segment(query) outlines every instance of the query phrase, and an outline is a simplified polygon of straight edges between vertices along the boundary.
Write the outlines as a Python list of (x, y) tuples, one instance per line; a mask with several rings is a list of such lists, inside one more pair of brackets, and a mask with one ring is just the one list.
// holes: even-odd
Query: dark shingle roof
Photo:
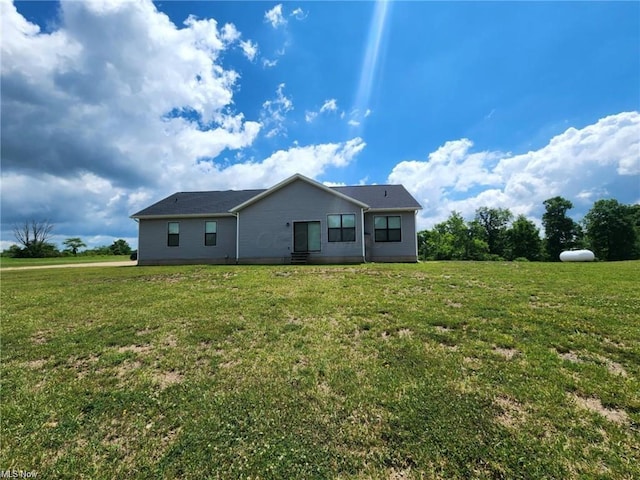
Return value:
[(408, 192), (403, 185), (365, 185), (361, 186), (349, 186), (331, 187), (332, 189), (366, 204), (373, 209), (421, 209), (421, 206)]
[[(131, 217), (162, 216), (204, 215), (226, 214), (231, 209), (266, 191), (265, 189), (249, 190), (208, 191), (196, 192), (178, 192), (136, 213)], [(417, 202), (402, 185), (366, 185), (364, 186), (352, 186), (330, 187), (335, 191), (366, 204), (373, 209), (422, 209)]]
[(219, 214), (228, 213), (229, 210), (235, 206), (246, 201), (264, 191), (264, 188), (259, 190), (241, 190), (189, 192), (181, 192), (175, 193), (164, 199), (132, 215), (132, 217), (157, 216), (184, 215), (196, 215)]

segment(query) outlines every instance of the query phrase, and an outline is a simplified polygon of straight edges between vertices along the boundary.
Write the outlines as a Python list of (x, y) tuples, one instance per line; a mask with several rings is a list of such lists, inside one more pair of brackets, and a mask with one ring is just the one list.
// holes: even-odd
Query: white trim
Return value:
[(281, 182), (244, 202), (230, 209), (229, 212), (234, 213), (270, 195), (297, 180), (301, 180), (326, 192), (350, 202), (360, 207), (368, 207), (368, 205), (353, 198), (332, 189), (318, 182), (300, 174), (294, 174), (294, 175), (286, 179)]
[(410, 207), (412, 208), (402, 207), (399, 207), (395, 208), (370, 208), (366, 211), (369, 213), (396, 212), (417, 212), (418, 210), (422, 210), (422, 208)]

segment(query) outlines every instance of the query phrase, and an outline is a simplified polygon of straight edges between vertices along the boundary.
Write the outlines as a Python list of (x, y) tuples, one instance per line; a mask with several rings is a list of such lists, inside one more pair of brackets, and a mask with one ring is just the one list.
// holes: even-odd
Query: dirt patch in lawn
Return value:
[(37, 359), (39, 360), (34, 360), (25, 362), (24, 364), (27, 368), (35, 370), (38, 370), (44, 367), (44, 366), (47, 362), (47, 360), (43, 359)]
[(626, 424), (629, 420), (626, 411), (619, 409), (612, 409), (604, 407), (599, 399), (594, 397), (584, 397), (573, 394), (570, 397), (580, 408), (600, 414), (608, 420), (618, 424)]
[(448, 299), (446, 301), (445, 299), (445, 304), (450, 307), (455, 308), (461, 308), (463, 305), (461, 303), (452, 301)]
[(507, 428), (515, 428), (524, 423), (526, 414), (525, 410), (519, 402), (511, 398), (504, 396), (500, 396), (495, 399), (495, 403), (499, 406), (502, 412), (496, 417), (496, 421)]
[(126, 345), (128, 346), (123, 346), (118, 348), (117, 350), (119, 353), (132, 352), (138, 354), (144, 354), (149, 353), (152, 349), (153, 348), (149, 345)]
[(494, 347), (493, 351), (504, 357), (508, 360), (510, 360), (520, 353), (517, 349), (511, 348)]
[(174, 371), (170, 371), (168, 372), (162, 372), (154, 373), (152, 377), (155, 383), (159, 385), (162, 390), (172, 385), (182, 383), (184, 377), (181, 373)]
[(30, 338), (33, 344), (40, 345), (47, 343), (49, 339), (50, 333), (51, 332), (43, 331), (37, 331)]
[(576, 353), (572, 351), (566, 352), (560, 352), (556, 350), (555, 349), (556, 354), (561, 358), (564, 360), (574, 363), (583, 363), (583, 360), (580, 359)]

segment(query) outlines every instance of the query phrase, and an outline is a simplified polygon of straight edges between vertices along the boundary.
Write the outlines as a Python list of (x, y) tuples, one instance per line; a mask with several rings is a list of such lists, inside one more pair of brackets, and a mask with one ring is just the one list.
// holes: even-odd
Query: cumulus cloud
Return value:
[(282, 4), (278, 4), (271, 9), (265, 12), (264, 18), (266, 22), (270, 23), (273, 28), (277, 28), (287, 23), (287, 21), (284, 17), (282, 11)]
[(362, 138), (356, 137), (345, 142), (331, 143), (317, 145), (295, 146), (285, 150), (280, 150), (261, 161), (250, 161), (225, 167), (212, 164), (205, 164), (201, 166), (203, 172), (202, 181), (192, 182), (190, 189), (230, 189), (267, 188), (296, 173), (300, 173), (311, 178), (317, 178), (326, 172), (328, 167), (345, 167), (350, 164), (361, 151), (365, 148), (366, 144)]
[[(110, 177), (118, 184), (130, 185), (142, 181), (162, 180), (162, 172), (158, 170), (165, 159), (193, 163), (192, 152), (211, 157), (218, 155), (222, 150), (250, 145), (259, 132), (260, 124), (229, 113), (238, 73), (220, 66), (216, 59), (238, 36), (237, 30), (228, 24), (220, 30), (215, 20), (200, 20), (190, 17), (185, 21), (185, 28), (177, 28), (149, 2), (125, 2), (114, 4), (86, 2), (70, 2), (61, 4), (62, 27), (52, 33), (42, 33), (20, 15), (12, 4), (3, 3), (2, 84), (2, 131), (3, 169), (63, 175), (77, 175), (87, 172)], [(176, 137), (190, 140), (191, 144), (177, 144)]]
[(473, 143), (468, 139), (449, 141), (427, 156), (427, 160), (402, 161), (394, 167), (388, 179), (391, 183), (403, 183), (423, 205), (420, 221), (422, 227), (429, 227), (447, 217), (452, 210), (459, 211), (469, 219), (479, 206), (508, 208), (516, 214), (541, 216), (545, 199), (558, 195), (568, 198), (581, 210), (589, 209), (594, 200), (607, 196), (617, 197), (622, 202), (635, 202), (637, 198), (619, 198), (620, 185), (640, 184), (640, 112), (625, 112), (603, 118), (581, 129), (571, 128), (553, 138), (541, 149), (517, 155), (496, 151), (472, 152)]

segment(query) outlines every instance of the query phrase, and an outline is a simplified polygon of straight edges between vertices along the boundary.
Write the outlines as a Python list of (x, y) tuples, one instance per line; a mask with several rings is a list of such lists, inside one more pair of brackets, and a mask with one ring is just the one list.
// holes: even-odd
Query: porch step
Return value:
[(303, 265), (307, 264), (307, 262), (309, 254), (306, 252), (293, 252), (295, 253), (291, 253), (291, 264), (294, 265)]

